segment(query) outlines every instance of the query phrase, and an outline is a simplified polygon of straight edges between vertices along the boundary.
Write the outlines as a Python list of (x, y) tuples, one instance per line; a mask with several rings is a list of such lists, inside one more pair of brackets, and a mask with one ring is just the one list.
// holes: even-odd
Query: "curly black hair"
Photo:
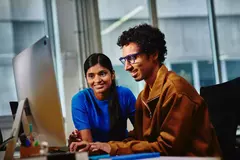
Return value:
[(140, 48), (140, 52), (143, 52), (147, 54), (148, 55), (158, 52), (158, 59), (160, 63), (164, 62), (165, 58), (165, 57), (167, 54), (167, 50), (166, 46), (165, 35), (157, 28), (155, 28), (148, 24), (141, 24), (134, 27), (130, 28), (129, 29), (129, 30), (122, 32), (122, 35), (118, 37), (117, 45), (121, 47), (121, 48), (125, 45), (127, 45), (132, 42), (136, 43), (139, 47)]

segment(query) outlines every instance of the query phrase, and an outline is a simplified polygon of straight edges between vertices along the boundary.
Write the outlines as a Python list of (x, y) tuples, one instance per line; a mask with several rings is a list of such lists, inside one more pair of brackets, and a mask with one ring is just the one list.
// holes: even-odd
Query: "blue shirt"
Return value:
[(110, 137), (110, 122), (108, 108), (108, 100), (98, 100), (94, 95), (94, 91), (90, 88), (84, 89), (73, 96), (72, 101), (72, 117), (75, 127), (79, 130), (90, 129), (92, 134), (93, 140), (94, 141), (107, 142), (113, 140), (123, 140), (127, 135), (127, 118), (129, 118), (133, 125), (134, 123), (135, 105), (136, 99), (132, 92), (128, 88), (117, 86), (117, 90), (119, 101), (121, 112), (121, 117), (119, 121), (118, 126), (114, 128), (111, 132), (114, 137)]

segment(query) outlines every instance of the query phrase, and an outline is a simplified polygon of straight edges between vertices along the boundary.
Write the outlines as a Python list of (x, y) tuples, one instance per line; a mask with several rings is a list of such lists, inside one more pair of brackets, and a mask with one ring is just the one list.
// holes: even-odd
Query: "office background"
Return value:
[[(121, 50), (116, 44), (117, 39), (122, 31), (141, 23), (148, 23), (159, 27), (166, 37), (168, 52), (167, 58), (165, 63), (168, 68), (176, 72), (185, 78), (199, 91), (201, 86), (206, 86), (227, 81), (240, 76), (240, 7), (240, 0), (234, 0), (130, 0), (38, 0), (1, 0), (0, 3), (0, 108), (0, 128), (2, 129), (4, 140), (8, 137), (11, 129), (12, 121), (10, 106), (9, 101), (17, 100), (12, 64), (13, 57), (45, 35), (49, 35), (51, 41), (55, 66), (56, 71), (67, 135), (74, 129), (71, 116), (71, 97), (80, 90), (87, 87), (83, 73), (82, 65), (87, 56), (94, 52), (102, 52), (109, 56), (113, 63), (117, 76), (117, 84), (129, 87), (133, 92), (136, 97), (142, 89), (145, 82), (140, 82), (136, 83), (124, 69), (118, 59), (121, 55)], [(215, 15), (211, 16), (211, 13), (215, 13)]]

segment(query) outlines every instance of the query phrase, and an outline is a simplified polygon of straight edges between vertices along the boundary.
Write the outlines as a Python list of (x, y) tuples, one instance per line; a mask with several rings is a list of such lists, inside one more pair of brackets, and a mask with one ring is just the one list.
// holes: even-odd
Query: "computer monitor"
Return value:
[(62, 146), (66, 145), (66, 139), (64, 127), (64, 121), (60, 101), (56, 78), (55, 73), (53, 60), (51, 51), (49, 37), (45, 36), (30, 47), (26, 49), (13, 58), (13, 67), (16, 86), (18, 101), (23, 100), (27, 97), (32, 117), (33, 123), (33, 131), (44, 136), (48, 142), (49, 146)]
[[(18, 135), (19, 129), (21, 123), (18, 121), (22, 121), (24, 131), (27, 135), (29, 131), (28, 126), (31, 122), (32, 126), (32, 130), (38, 135), (36, 136), (41, 135), (42, 140), (47, 141), (50, 147), (59, 147), (66, 146), (66, 139), (64, 127), (64, 121), (60, 101), (56, 78), (55, 73), (53, 60), (50, 45), (49, 38), (45, 36), (28, 48), (23, 51), (13, 58), (13, 67), (16, 87), (18, 100), (19, 103), (17, 113), (14, 122), (12, 131), (12, 135), (14, 136)], [(28, 112), (26, 115), (27, 105), (30, 109), (30, 117)], [(15, 142), (10, 145), (14, 145)], [(24, 121), (24, 117), (26, 117)]]

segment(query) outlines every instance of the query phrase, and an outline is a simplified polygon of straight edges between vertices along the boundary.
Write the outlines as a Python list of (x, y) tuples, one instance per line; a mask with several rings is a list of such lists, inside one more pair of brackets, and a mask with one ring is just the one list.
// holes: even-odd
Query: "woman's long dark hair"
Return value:
[[(116, 84), (115, 80), (116, 79), (112, 80), (112, 84), (111, 86), (109, 95), (113, 97), (110, 97), (109, 102), (108, 108), (110, 119), (110, 130), (114, 128), (115, 124), (116, 125), (120, 118), (121, 110), (120, 112), (120, 107), (117, 90), (116, 89)], [(110, 59), (105, 55), (101, 53), (93, 53), (85, 60), (84, 64), (84, 68), (85, 76), (86, 76), (88, 69), (97, 64), (99, 64), (104, 67), (108, 69), (113, 75), (115, 72), (113, 69), (113, 67)]]

